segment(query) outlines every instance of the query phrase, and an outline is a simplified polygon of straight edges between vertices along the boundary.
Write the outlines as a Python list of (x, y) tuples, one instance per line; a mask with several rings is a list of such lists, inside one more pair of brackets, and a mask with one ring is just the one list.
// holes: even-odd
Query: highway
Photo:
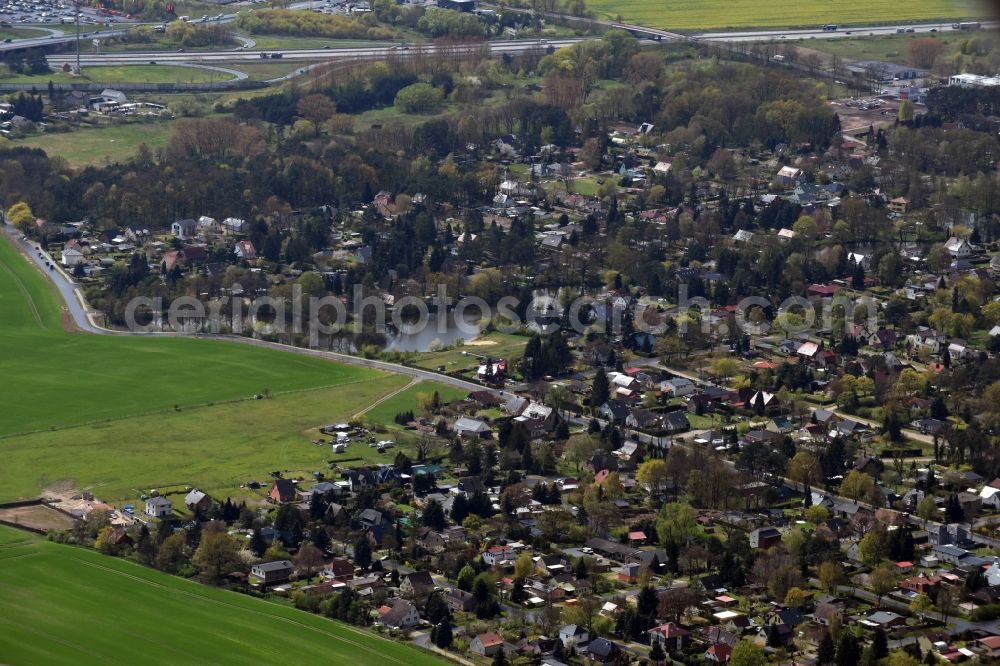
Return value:
[[(342, 60), (367, 60), (390, 57), (407, 58), (441, 53), (456, 55), (476, 53), (487, 44), (492, 54), (516, 54), (533, 51), (543, 51), (550, 47), (561, 48), (583, 41), (587, 38), (547, 40), (502, 41), (464, 45), (414, 45), (404, 48), (397, 46), (331, 49), (269, 49), (265, 51), (240, 48), (220, 51), (172, 52), (157, 51), (141, 52), (115, 52), (100, 54), (80, 54), (81, 66), (143, 64), (176, 64), (180, 63), (201, 64), (229, 62), (261, 62), (261, 52), (271, 54), (280, 53), (283, 60), (335, 61)], [(46, 56), (51, 67), (60, 67), (65, 63), (75, 64), (76, 58), (75, 53), (60, 53)]]
[[(733, 32), (712, 32), (693, 35), (697, 40), (704, 41), (733, 42), (764, 41), (773, 41), (783, 39), (831, 39), (866, 36), (882, 36), (898, 34), (899, 30), (913, 29), (914, 33), (949, 32), (956, 32), (951, 23), (902, 23), (897, 25), (861, 26), (839, 26), (837, 31), (825, 31), (821, 29), (745, 31)], [(995, 29), (1000, 27), (1000, 22), (996, 21), (982, 22), (982, 29)]]

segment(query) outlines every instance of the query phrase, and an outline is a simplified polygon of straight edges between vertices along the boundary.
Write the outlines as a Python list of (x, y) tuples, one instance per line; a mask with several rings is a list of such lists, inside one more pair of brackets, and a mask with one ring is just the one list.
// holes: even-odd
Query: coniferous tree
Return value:
[(254, 527), (251, 533), (249, 545), (250, 550), (258, 557), (262, 557), (267, 549), (267, 545), (262, 535), (259, 527)]
[(819, 644), (817, 654), (817, 663), (821, 666), (835, 663), (836, 657), (836, 649), (831, 634), (826, 632)]
[(874, 632), (871, 645), (873, 655), (876, 660), (886, 658), (889, 654), (888, 642), (886, 633), (882, 627), (877, 627)]

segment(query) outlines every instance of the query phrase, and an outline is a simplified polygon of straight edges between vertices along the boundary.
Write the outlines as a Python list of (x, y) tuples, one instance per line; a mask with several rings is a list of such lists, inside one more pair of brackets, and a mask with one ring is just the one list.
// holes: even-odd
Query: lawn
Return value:
[[(259, 63), (247, 63), (241, 62), (230, 65), (233, 69), (237, 69), (247, 74), (250, 79), (256, 81), (264, 81), (287, 75), (301, 68), (308, 66), (313, 63), (299, 60), (287, 61), (262, 61)], [(269, 94), (273, 94), (274, 90), (266, 90)]]
[(5, 27), (0, 29), (0, 40), (9, 39), (15, 40), (20, 39), (40, 38), (50, 34), (48, 31), (31, 28), (17, 27)]
[(446, 351), (414, 354), (413, 365), (426, 369), (437, 370), (442, 367), (445, 372), (451, 373), (478, 367), (480, 360), (488, 356), (493, 359), (508, 359), (513, 356), (521, 354), (529, 338), (524, 336), (493, 332), (478, 339), (450, 349)]
[(434, 382), (421, 382), (404, 390), (381, 403), (365, 413), (364, 420), (370, 423), (392, 425), (396, 414), (411, 410), (419, 417), (420, 413), (417, 397), (420, 393), (432, 394), (438, 391), (443, 404), (463, 399), (469, 394), (468, 390), (458, 388)]
[(173, 65), (108, 65), (83, 67), (83, 76), (76, 76), (57, 70), (44, 74), (35, 75), (27, 74), (13, 74), (0, 78), (0, 83), (15, 84), (35, 84), (40, 88), (46, 87), (49, 81), (59, 84), (82, 83), (121, 83), (125, 82), (136, 83), (200, 83), (234, 79), (232, 75), (223, 72), (197, 67), (189, 67)]
[(134, 122), (103, 127), (86, 127), (67, 132), (56, 132), (40, 134), (11, 142), (12, 144), (44, 149), (47, 154), (64, 158), (72, 167), (80, 167), (125, 161), (131, 158), (140, 144), (145, 143), (154, 150), (165, 146), (172, 129), (168, 121), (151, 121), (149, 122)]
[(909, 42), (915, 39), (936, 38), (946, 47), (944, 53), (953, 56), (957, 53), (958, 43), (972, 37), (996, 40), (998, 35), (997, 31), (981, 31), (974, 33), (939, 33), (935, 35), (920, 33), (900, 35), (840, 38), (836, 39), (810, 40), (807, 47), (825, 54), (835, 55), (852, 60), (878, 60), (903, 64), (907, 64)]
[(335, 49), (381, 47), (391, 46), (392, 42), (368, 40), (333, 39), (318, 37), (304, 37), (280, 35), (254, 35), (248, 37), (256, 42), (254, 49), (264, 50), (285, 49), (321, 49), (328, 47)]
[(684, 2), (666, 2), (662, 0), (589, 0), (586, 6), (600, 17), (621, 17), (626, 21), (659, 28), (682, 30), (701, 30), (730, 28), (785, 27), (791, 26), (812, 27), (828, 23), (863, 25), (971, 17), (991, 16), (987, 3), (976, 0), (921, 0), (900, 5), (890, 3), (872, 4), (863, 0), (843, 0), (833, 3), (828, 0), (803, 0), (799, 2), (782, 4), (760, 0), (688, 0)]
[[(88, 422), (150, 413), (159, 410), (244, 398), (268, 389), (275, 393), (301, 389), (345, 385), (383, 376), (370, 370), (330, 362), (319, 358), (222, 341), (184, 338), (149, 338), (88, 335), (63, 331), (58, 297), (48, 280), (4, 238), (0, 242), (0, 325), (0, 349), (6, 385), (18, 390), (5, 392), (5, 408), (0, 415), (0, 435), (76, 425)], [(127, 444), (151, 434), (138, 430), (126, 440)], [(64, 451), (55, 457), (70, 460)]]
[[(0, 439), (0, 454), (5, 460), (0, 499), (35, 498), (45, 487), (70, 485), (90, 491), (106, 502), (133, 500), (152, 489), (199, 487), (215, 497), (246, 497), (248, 492), (238, 487), (249, 479), (266, 480), (270, 471), (279, 469), (287, 478), (310, 477), (313, 471), (327, 471), (327, 461), (333, 458), (330, 445), (313, 445), (319, 426), (345, 420), (408, 383), (405, 376), (360, 371), (360, 378), (333, 388), (303, 390), (263, 399), (168, 410), (159, 413)], [(396, 411), (389, 410), (389, 423)], [(333, 368), (346, 367), (325, 363)]]
[(137, 663), (148, 664), (211, 663), (220, 664), (279, 663), (293, 655), (304, 662), (427, 666), (443, 662), (401, 642), (392, 642), (363, 631), (289, 607), (177, 578), (130, 562), (100, 555), (94, 551), (48, 542), (5, 526), (0, 530), (0, 662), (29, 665)]

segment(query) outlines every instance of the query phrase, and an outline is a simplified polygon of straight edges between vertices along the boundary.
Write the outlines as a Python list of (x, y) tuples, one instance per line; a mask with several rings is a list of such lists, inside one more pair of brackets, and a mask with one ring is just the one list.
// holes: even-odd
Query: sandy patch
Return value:
[(480, 340), (475, 340), (465, 341), (463, 346), (472, 347), (483, 347), (494, 346), (498, 344), (495, 340), (489, 340), (484, 339)]
[(0, 519), (13, 523), (45, 531), (71, 529), (75, 522), (68, 516), (43, 505), (0, 509)]

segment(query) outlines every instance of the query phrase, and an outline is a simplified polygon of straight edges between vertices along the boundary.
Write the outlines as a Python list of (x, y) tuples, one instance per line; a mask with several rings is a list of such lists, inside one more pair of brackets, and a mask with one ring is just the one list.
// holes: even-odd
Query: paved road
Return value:
[[(410, 58), (422, 55), (443, 53), (458, 55), (478, 53), (485, 45), (492, 54), (516, 54), (534, 51), (543, 51), (549, 48), (560, 48), (594, 38), (568, 38), (570, 39), (499, 41), (452, 45), (414, 44), (404, 49), (396, 45), (373, 47), (326, 49), (272, 49), (264, 50), (232, 49), (215, 51), (171, 52), (158, 51), (140, 52), (115, 52), (100, 54), (80, 54), (81, 65), (148, 64), (151, 60), (161, 64), (225, 62), (260, 62), (262, 53), (280, 53), (283, 60), (362, 60), (387, 57)], [(73, 64), (77, 60), (74, 53), (60, 53), (46, 56), (50, 66), (57, 67), (67, 62)]]
[(21, 239), (21, 234), (10, 225), (3, 224), (3, 233), (9, 241), (23, 250), (25, 254), (55, 285), (66, 307), (66, 311), (79, 329), (91, 334), (124, 336), (137, 335), (142, 336), (193, 337), (217, 339), (323, 358), (347, 364), (404, 375), (420, 380), (437, 382), (467, 391), (488, 390), (482, 385), (428, 370), (328, 351), (309, 349), (237, 336), (167, 332), (146, 333), (105, 329), (94, 321), (95, 313), (84, 307), (81, 287), (58, 268), (49, 268), (54, 262), (49, 255), (40, 252), (37, 245)]
[[(951, 23), (914, 23), (910, 22), (891, 25), (865, 26), (840, 25), (837, 31), (824, 31), (820, 29), (790, 30), (763, 30), (701, 33), (696, 36), (699, 40), (729, 42), (752, 41), (772, 41), (782, 39), (833, 39), (864, 36), (882, 36), (896, 34), (901, 30), (912, 28), (915, 33), (946, 32), (955, 31)], [(983, 21), (982, 29), (995, 29), (1000, 23), (995, 21)]]

